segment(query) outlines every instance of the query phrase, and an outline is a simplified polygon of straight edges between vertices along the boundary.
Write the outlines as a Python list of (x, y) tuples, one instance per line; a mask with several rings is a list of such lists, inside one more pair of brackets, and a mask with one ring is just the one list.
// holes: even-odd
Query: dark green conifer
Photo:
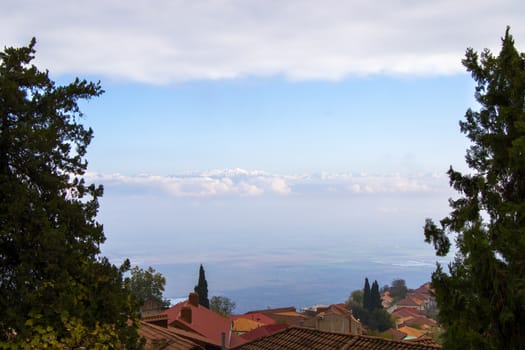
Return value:
[(377, 280), (375, 280), (372, 285), (370, 294), (371, 296), (370, 307), (370, 311), (378, 309), (382, 309), (381, 296), (379, 292), (379, 288)]
[(205, 276), (205, 272), (203, 267), (202, 264), (200, 266), (198, 284), (195, 286), (194, 291), (198, 294), (199, 298), (199, 305), (209, 308), (210, 304), (208, 296), (208, 285)]
[(444, 349), (525, 349), (525, 54), (518, 52), (514, 46), (514, 41), (507, 28), (499, 55), (495, 58), (488, 49), (479, 54), (468, 48), (463, 64), (476, 82), (475, 95), (480, 107), (479, 111), (468, 110), (459, 128), (473, 142), (466, 154), (466, 161), (473, 174), (463, 174), (451, 168), (448, 172), (451, 186), (461, 195), (458, 199), (450, 200), (452, 212), (437, 225), (428, 218), (425, 225), (426, 241), (434, 244), (437, 255), (444, 256), (449, 253), (451, 245), (450, 234), (454, 237), (456, 256), (448, 267), (448, 274), (439, 264), (432, 277), (432, 284), (438, 302), (440, 323), (445, 327)]
[(39, 348), (90, 347), (92, 338), (103, 339), (105, 346), (133, 348), (137, 345), (137, 329), (127, 326), (136, 316), (123, 282), (123, 274), (129, 267), (129, 260), (119, 268), (100, 255), (100, 246), (105, 240), (102, 225), (97, 222), (98, 200), (103, 194), (103, 187), (85, 183), (83, 176), (87, 168), (86, 151), (94, 132), (79, 123), (82, 114), (78, 105), (78, 101), (98, 96), (103, 93), (101, 85), (77, 79), (65, 86), (58, 86), (50, 79), (48, 71), (41, 71), (31, 63), (34, 58), (36, 42), (34, 38), (27, 47), (5, 49), (0, 55), (0, 323), (0, 348), (4, 347), (3, 340), (9, 339), (9, 348), (34, 348), (26, 343), (37, 343)]
[(368, 278), (365, 278), (365, 283), (363, 293), (363, 307), (370, 312), (372, 304), (371, 294), (371, 290)]

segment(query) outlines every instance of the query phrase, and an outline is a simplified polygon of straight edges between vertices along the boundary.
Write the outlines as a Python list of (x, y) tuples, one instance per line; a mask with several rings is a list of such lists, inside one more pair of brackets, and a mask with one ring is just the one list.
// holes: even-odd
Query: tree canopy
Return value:
[(214, 311), (222, 316), (227, 317), (231, 315), (237, 304), (228, 298), (223, 296), (213, 296), (210, 301), (210, 310)]
[(135, 266), (130, 270), (131, 274), (127, 284), (130, 292), (133, 297), (135, 302), (138, 307), (142, 306), (149, 298), (159, 303), (163, 307), (169, 307), (169, 300), (165, 300), (163, 296), (166, 280), (162, 274), (158, 272), (150, 266), (145, 270), (137, 266)]
[(460, 129), (472, 143), (466, 154), (466, 162), (473, 174), (462, 174), (451, 167), (448, 173), (451, 185), (459, 194), (459, 199), (450, 199), (451, 213), (437, 224), (427, 218), (425, 226), (426, 241), (434, 245), (437, 255), (444, 256), (451, 252), (451, 235), (455, 239), (455, 257), (448, 267), (448, 273), (439, 265), (433, 274), (432, 281), (439, 309), (439, 319), (445, 328), (444, 347), (450, 349), (525, 349), (525, 55), (516, 50), (509, 28), (507, 28), (499, 55), (495, 57), (487, 48), (480, 54), (469, 47), (462, 62), (476, 83), (475, 96), (479, 106), (479, 112), (468, 108), (464, 120), (460, 122)]
[(393, 320), (386, 310), (383, 309), (381, 301), (381, 297), (379, 291), (379, 285), (377, 281), (373, 282), (371, 288), (370, 286), (368, 278), (365, 278), (365, 282), (363, 290), (356, 290), (352, 292), (347, 302), (347, 308), (351, 310), (354, 315), (367, 327), (372, 330), (381, 332), (393, 327), (395, 326)]
[(82, 115), (77, 101), (98, 96), (104, 92), (99, 84), (77, 79), (68, 85), (58, 86), (50, 79), (47, 71), (40, 71), (30, 62), (34, 59), (36, 42), (34, 38), (27, 47), (5, 49), (0, 55), (0, 296), (0, 343), (9, 339), (9, 346), (16, 348), (30, 342), (92, 347), (99, 339), (131, 349), (136, 346), (136, 330), (127, 323), (135, 319), (135, 314), (123, 282), (123, 274), (129, 267), (129, 261), (117, 268), (101, 255), (99, 248), (105, 239), (102, 225), (97, 222), (98, 200), (103, 194), (102, 186), (86, 184), (83, 175), (87, 167), (86, 151), (94, 133), (78, 122)]
[(407, 293), (408, 293), (408, 289), (406, 285), (406, 281), (403, 279), (398, 278), (393, 280), (390, 287), (389, 288), (389, 293), (390, 295), (396, 302), (406, 297)]

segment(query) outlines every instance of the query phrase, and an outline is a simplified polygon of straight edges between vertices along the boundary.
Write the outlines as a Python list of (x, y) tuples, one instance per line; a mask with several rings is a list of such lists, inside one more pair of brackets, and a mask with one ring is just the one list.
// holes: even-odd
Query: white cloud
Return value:
[(142, 174), (134, 176), (118, 174), (107, 174), (87, 173), (86, 178), (90, 181), (102, 184), (114, 191), (121, 189), (127, 194), (138, 195), (145, 193), (153, 193), (178, 197), (202, 198), (213, 197), (255, 197), (265, 195), (276, 195), (280, 196), (293, 195), (341, 195), (345, 196), (382, 194), (389, 193), (407, 194), (414, 193), (435, 193), (449, 191), (448, 178), (443, 175), (426, 174), (413, 176), (389, 175), (355, 175), (348, 173), (312, 175), (288, 175), (272, 174), (258, 170), (252, 171), (241, 169), (217, 169), (198, 173), (190, 173), (166, 176)]
[(8, 0), (3, 3), (0, 18), (3, 45), (25, 45), (33, 35), (39, 40), (38, 61), (53, 73), (92, 74), (127, 80), (158, 84), (197, 79), (212, 79), (257, 76), (283, 75), (290, 79), (340, 79), (348, 75), (380, 74), (445, 74), (463, 71), (460, 61), (466, 47), (497, 49), (506, 25), (511, 25), (519, 48), (525, 43), (524, 7), (521, 0), (468, 0), (459, 2), (450, 0), (416, 1), (411, 0), (357, 1), (328, 0), (324, 1), (306, 0), (276, 1), (250, 0), (214, 0), (204, 1), (182, 0), (160, 0), (153, 3), (112, 0), (95, 0), (81, 3), (50, 0), (44, 4), (40, 1)]

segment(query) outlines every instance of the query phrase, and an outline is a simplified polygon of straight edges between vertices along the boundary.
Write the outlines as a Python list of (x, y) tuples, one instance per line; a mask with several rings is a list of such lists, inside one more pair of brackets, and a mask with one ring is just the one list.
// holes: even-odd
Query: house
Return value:
[(233, 332), (239, 335), (249, 332), (257, 328), (267, 325), (272, 325), (277, 323), (273, 319), (262, 313), (255, 312), (241, 315), (234, 315), (229, 317), (230, 321), (232, 321), (233, 327)]
[(422, 330), (407, 326), (405, 326), (398, 328), (398, 332), (399, 331), (404, 333), (408, 335), (404, 338), (404, 340), (411, 339), (419, 338), (425, 336), (428, 332), (424, 330)]
[(396, 307), (396, 309), (402, 307), (411, 308), (416, 310), (423, 311), (425, 310), (425, 303), (424, 301), (417, 298), (410, 296), (408, 296), (403, 299), (397, 302)]
[(168, 309), (163, 311), (167, 316), (167, 322), (168, 328), (172, 327), (183, 332), (186, 338), (204, 341), (217, 347), (222, 347), (229, 348), (234, 344), (240, 344), (242, 339), (238, 339), (238, 336), (232, 332), (232, 323), (229, 319), (214, 312), (199, 304), (197, 293), (190, 293), (188, 300), (179, 303)]
[(146, 341), (145, 350), (155, 350), (159, 349), (168, 350), (205, 350), (206, 348), (171, 331), (167, 328), (141, 321), (138, 331), (139, 336), (144, 338)]
[(275, 323), (282, 324), (302, 326), (304, 322), (308, 317), (305, 315), (297, 312), (295, 307), (285, 307), (281, 308), (278, 308), (252, 311), (245, 314), (245, 315), (256, 314), (262, 314), (272, 319)]
[(394, 299), (390, 296), (390, 292), (388, 291), (387, 291), (381, 294), (381, 303), (383, 308), (386, 309), (390, 308), (392, 305), (394, 301)]
[(362, 350), (366, 349), (389, 350), (433, 350), (440, 349), (440, 346), (430, 344), (404, 341), (398, 341), (361, 335), (356, 335), (322, 331), (314, 329), (293, 326), (269, 336), (258, 339), (233, 348), (236, 350), (272, 350), (276, 349), (291, 350), (309, 350), (313, 349), (322, 350)]
[(244, 318), (240, 317), (242, 318), (235, 318), (232, 322), (232, 330), (234, 333), (239, 335), (244, 334), (251, 331), (255, 329), (267, 325), (265, 324), (257, 321)]
[(352, 312), (345, 307), (344, 304), (335, 304), (327, 307), (321, 307), (316, 309), (317, 312), (314, 315), (307, 319), (303, 323), (305, 327), (314, 328), (319, 330), (337, 332), (360, 335), (358, 334), (363, 334), (363, 327), (360, 321), (359, 321), (353, 316)]
[(244, 342), (252, 341), (264, 337), (269, 336), (273, 334), (281, 331), (289, 327), (288, 325), (284, 324), (270, 324), (263, 326), (259, 327), (249, 332), (240, 335)]
[(159, 314), (162, 313), (162, 304), (160, 301), (153, 298), (148, 298), (140, 308), (139, 310), (141, 317), (145, 317), (154, 316)]

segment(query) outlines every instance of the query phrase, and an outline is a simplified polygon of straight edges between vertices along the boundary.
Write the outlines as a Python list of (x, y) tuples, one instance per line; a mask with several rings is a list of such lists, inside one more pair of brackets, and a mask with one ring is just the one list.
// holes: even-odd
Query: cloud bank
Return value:
[(356, 174), (349, 173), (302, 175), (289, 175), (273, 174), (262, 171), (253, 171), (241, 169), (219, 169), (196, 173), (190, 173), (167, 176), (145, 174), (135, 175), (87, 173), (86, 177), (89, 181), (104, 185), (108, 190), (137, 195), (143, 194), (162, 195), (168, 195), (176, 198), (255, 197), (271, 195), (276, 196), (323, 195), (335, 196), (342, 195), (355, 195), (401, 193), (405, 194), (430, 193), (442, 193), (449, 190), (447, 175), (427, 174), (408, 176), (398, 174), (380, 175)]
[(33, 35), (38, 38), (38, 61), (56, 74), (90, 74), (128, 81), (162, 84), (200, 79), (224, 79), (252, 76), (282, 76), (294, 80), (314, 79), (337, 80), (350, 75), (389, 74), (447, 74), (463, 72), (460, 62), (466, 47), (497, 49), (506, 26), (510, 25), (520, 48), (525, 41), (525, 8), (520, 0), (468, 0), (464, 1), (442, 0), (421, 1), (403, 0), (366, 1), (312, 0), (271, 1), (251, 0), (222, 0), (218, 1), (168, 0), (145, 2), (110, 0), (94, 0), (80, 3), (51, 0), (44, 3), (34, 0), (7, 0), (2, 5), (0, 24), (3, 45), (25, 45)]

